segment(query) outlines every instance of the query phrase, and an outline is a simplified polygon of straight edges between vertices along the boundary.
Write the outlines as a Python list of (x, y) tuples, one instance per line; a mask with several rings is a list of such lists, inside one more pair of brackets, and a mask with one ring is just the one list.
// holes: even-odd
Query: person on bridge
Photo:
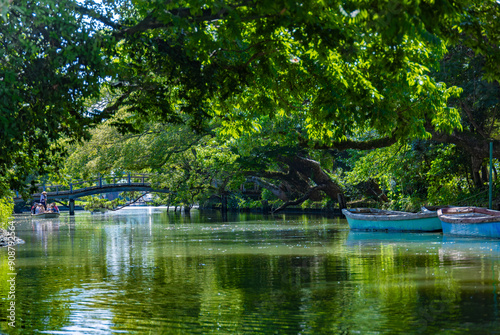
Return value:
[(46, 205), (47, 199), (47, 192), (45, 191), (43, 191), (40, 197), (40, 202), (44, 208), (44, 210), (47, 210), (47, 203)]

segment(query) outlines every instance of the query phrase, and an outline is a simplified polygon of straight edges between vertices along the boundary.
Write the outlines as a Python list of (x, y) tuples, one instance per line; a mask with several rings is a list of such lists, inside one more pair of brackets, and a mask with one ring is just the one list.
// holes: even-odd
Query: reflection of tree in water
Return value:
[[(469, 239), (467, 243), (452, 241), (446, 236), (436, 241), (434, 237), (428, 237), (427, 242), (416, 234), (416, 241), (396, 239), (390, 240), (380, 239), (386, 233), (364, 233), (373, 235), (372, 241), (363, 240), (349, 245), (354, 253), (349, 259), (349, 266), (352, 280), (363, 284), (357, 285), (353, 303), (353, 310), (358, 312), (349, 317), (352, 328), (360, 330), (360, 322), (359, 317), (377, 311), (377, 315), (372, 322), (364, 318), (364, 323), (373, 331), (382, 331), (388, 327), (396, 332), (436, 333), (444, 329), (461, 329), (466, 328), (487, 332), (498, 326), (498, 313), (496, 293), (499, 281), (498, 272), (500, 268), (497, 261), (498, 255), (494, 250), (498, 250), (499, 242), (482, 246), (485, 242), (473, 242)], [(398, 318), (390, 317), (398, 314)]]
[(46, 251), (47, 250), (52, 240), (53, 236), (58, 234), (59, 230), (59, 223), (60, 225), (59, 219), (49, 220), (51, 219), (43, 219), (39, 220), (33, 219), (32, 218), (31, 223), (33, 233), (32, 234), (33, 239), (29, 242), (34, 243), (40, 243)]
[(19, 294), (25, 311), (19, 311), (26, 323), (40, 330), (66, 329), (86, 322), (89, 327), (97, 326), (99, 320), (116, 330), (136, 330), (154, 327), (160, 332), (177, 328), (179, 332), (204, 333), (218, 328), (218, 333), (314, 333), (318, 334), (384, 331), (391, 329), (399, 333), (438, 332), (442, 329), (460, 329), (464, 322), (473, 322), (474, 327), (487, 331), (496, 324), (494, 290), (498, 282), (498, 266), (493, 251), (489, 254), (469, 251), (479, 249), (470, 243), (459, 250), (469, 257), (454, 258), (458, 242), (446, 243), (441, 239), (390, 239), (390, 234), (377, 235), (376, 239), (358, 235), (355, 242), (348, 230), (327, 218), (280, 215), (267, 220), (252, 214), (228, 217), (229, 222), (215, 222), (216, 213), (188, 215), (170, 213), (166, 216), (153, 210), (151, 215), (144, 212), (127, 215), (103, 215), (98, 219), (83, 215), (72, 220), (61, 217), (58, 230), (35, 232), (36, 242), (46, 238), (47, 243), (36, 243), (20, 252)]

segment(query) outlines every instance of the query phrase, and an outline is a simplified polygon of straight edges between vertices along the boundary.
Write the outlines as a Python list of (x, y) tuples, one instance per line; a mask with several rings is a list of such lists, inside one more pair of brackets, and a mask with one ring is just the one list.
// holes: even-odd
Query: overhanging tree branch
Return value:
[(258, 177), (254, 176), (249, 176), (251, 177), (247, 177), (247, 181), (256, 183), (258, 185), (268, 190), (274, 194), (275, 196), (284, 201), (288, 201), (288, 198), (284, 191), (279, 187)]
[[(227, 6), (221, 9), (216, 13), (213, 12), (213, 8), (210, 8), (202, 10), (200, 15), (193, 14), (191, 8), (179, 8), (164, 12), (171, 17), (175, 17), (183, 19), (188, 19), (194, 22), (203, 22), (210, 23), (219, 21), (226, 18), (229, 13), (237, 8), (244, 7), (252, 8), (255, 3), (251, 0), (245, 0), (238, 4)], [(113, 35), (116, 39), (122, 39), (128, 36), (133, 36), (134, 34), (153, 29), (174, 27), (175, 25), (171, 19), (159, 20), (156, 14), (152, 12), (141, 21), (135, 25), (127, 28), (124, 28), (114, 32)], [(240, 20), (243, 22), (269, 17), (275, 15), (251, 15), (247, 16), (241, 16)], [(279, 16), (279, 13), (274, 14)]]
[(275, 210), (273, 210), (273, 214), (280, 211), (290, 206), (299, 205), (301, 204), (310, 198), (313, 193), (320, 191), (324, 191), (329, 187), (326, 185), (319, 185), (312, 187), (300, 198), (293, 201), (288, 201), (279, 207)]
[(75, 10), (80, 13), (80, 14), (85, 15), (98, 21), (114, 29), (121, 29), (122, 27), (119, 23), (115, 22), (108, 17), (101, 14), (92, 9), (80, 5), (76, 5)]
[(396, 143), (398, 140), (394, 135), (392, 136), (374, 139), (363, 141), (352, 140), (348, 139), (340, 142), (335, 142), (327, 144), (320, 144), (316, 143), (310, 144), (304, 139), (299, 139), (299, 146), (307, 148), (324, 150), (333, 149), (340, 150), (340, 151), (349, 149), (364, 150), (370, 150), (390, 146)]

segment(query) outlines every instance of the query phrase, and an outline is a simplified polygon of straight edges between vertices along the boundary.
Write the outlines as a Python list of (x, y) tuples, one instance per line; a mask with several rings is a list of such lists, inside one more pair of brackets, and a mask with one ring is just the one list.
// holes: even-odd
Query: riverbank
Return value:
[[(9, 242), (12, 242), (12, 239), (10, 234), (7, 230), (3, 229), (0, 229), (0, 247), (4, 247), (9, 245)], [(20, 244), (24, 244), (25, 243), (24, 240), (21, 239), (17, 237), (15, 237), (14, 240), (14, 245)]]

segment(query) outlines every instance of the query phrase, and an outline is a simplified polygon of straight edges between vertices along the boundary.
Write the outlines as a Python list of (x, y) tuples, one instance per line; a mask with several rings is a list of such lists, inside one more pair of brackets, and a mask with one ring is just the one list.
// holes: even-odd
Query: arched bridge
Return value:
[[(137, 175), (128, 174), (124, 176), (100, 176), (96, 178), (88, 180), (82, 180), (69, 183), (66, 185), (37, 185), (38, 189), (37, 193), (32, 194), (32, 200), (36, 201), (40, 198), (41, 192), (46, 191), (47, 193), (48, 202), (55, 200), (69, 200), (69, 209), (70, 215), (74, 215), (75, 199), (80, 197), (105, 193), (134, 191), (166, 193), (171, 193), (168, 189), (157, 188), (151, 185), (150, 175), (145, 174)], [(21, 201), (23, 200), (17, 193), (14, 201)]]

